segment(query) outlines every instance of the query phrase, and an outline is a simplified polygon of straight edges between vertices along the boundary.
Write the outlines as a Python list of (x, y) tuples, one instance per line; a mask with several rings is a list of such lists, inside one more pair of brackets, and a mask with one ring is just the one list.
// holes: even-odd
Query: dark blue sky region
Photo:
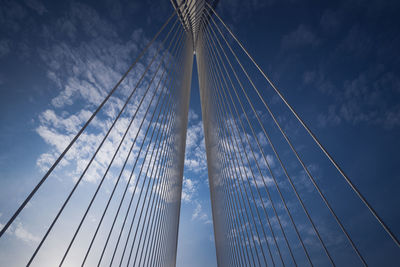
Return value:
[[(400, 143), (400, 32), (399, 1), (359, 0), (340, 1), (256, 0), (252, 1), (220, 0), (216, 10), (326, 147), (396, 235), (400, 237), (400, 193), (399, 159)], [(102, 90), (108, 92), (151, 37), (156, 32), (173, 10), (170, 1), (149, 0), (49, 1), (34, 0), (18, 1), (1, 1), (0, 7), (0, 224), (4, 224), (40, 177), (46, 167), (48, 158), (64, 142), (48, 127), (54, 111), (62, 119), (70, 118), (67, 114), (76, 114), (78, 122), (93, 110), (101, 95), (85, 83), (85, 74), (95, 75)], [(203, 133), (197, 77), (194, 69), (190, 105), (188, 137), (178, 251), (178, 266), (216, 266)], [(364, 243), (363, 223), (378, 230), (372, 218), (347, 188), (341, 177), (335, 173), (301, 128), (262, 79), (247, 59), (242, 55), (245, 66), (250, 69), (263, 92), (273, 102), (281, 120), (290, 131), (295, 144), (304, 148), (310, 165), (314, 164), (317, 173), (324, 177), (319, 180), (330, 199), (334, 200), (341, 216), (347, 216), (346, 224), (360, 243)], [(382, 231), (376, 230), (371, 236), (377, 247), (374, 252), (369, 243), (361, 246), (373, 265), (396, 266), (396, 250)], [(20, 221), (15, 236), (32, 248), (39, 238), (27, 228), (28, 222)], [(88, 97), (76, 97), (80, 87), (88, 88)], [(64, 127), (73, 127), (74, 120), (64, 121)]]

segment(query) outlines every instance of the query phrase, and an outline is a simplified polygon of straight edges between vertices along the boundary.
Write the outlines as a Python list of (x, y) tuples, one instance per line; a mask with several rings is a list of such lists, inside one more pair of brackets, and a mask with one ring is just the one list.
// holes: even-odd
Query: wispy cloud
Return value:
[[(113, 24), (106, 20), (101, 18), (94, 9), (83, 4), (73, 3), (65, 16), (60, 18), (51, 26), (44, 27), (44, 34), (56, 42), (49, 42), (49, 48), (39, 50), (39, 55), (47, 67), (47, 76), (53, 83), (56, 94), (51, 101), (51, 106), (40, 114), (36, 131), (46, 143), (50, 145), (50, 150), (39, 156), (36, 164), (43, 172), (49, 167), (91, 115), (93, 110), (103, 99), (119, 79), (137, 53), (140, 45), (147, 40), (140, 29), (134, 30), (128, 41), (120, 38)], [(115, 95), (110, 98), (98, 116), (91, 124), (91, 128), (82, 135), (66, 156), (62, 164), (71, 166), (74, 171), (69, 175), (75, 179), (82, 172), (113, 120), (121, 109), (124, 101), (137, 82), (139, 75), (134, 75), (136, 70), (139, 74), (145, 68), (139, 63), (136, 68), (124, 81)], [(128, 126), (131, 117), (138, 106), (141, 97), (135, 97), (129, 104), (102, 147), (83, 180), (91, 182), (98, 182), (104, 172), (119, 142)], [(128, 133), (126, 140), (133, 140), (136, 135), (141, 120), (144, 114), (143, 107), (138, 114)], [(113, 164), (121, 167), (127, 154), (129, 142), (125, 141)], [(148, 79), (147, 75), (137, 90), (138, 94), (143, 94)], [(70, 40), (63, 38), (57, 40), (57, 34), (63, 30)], [(81, 36), (87, 36), (89, 41), (81, 41), (77, 42), (75, 38), (77, 34)], [(149, 105), (150, 97), (146, 97), (142, 106)], [(136, 144), (133, 151), (137, 150)], [(144, 136), (140, 135), (138, 140)]]
[(319, 45), (321, 41), (320, 40), (316, 35), (308, 26), (301, 24), (293, 31), (284, 36), (283, 37), (281, 42), (282, 44), (282, 48), (285, 49), (297, 48), (301, 47), (304, 48), (305, 46), (314, 47)]
[(326, 107), (326, 112), (318, 115), (318, 122), (321, 127), (334, 126), (344, 122), (354, 124), (381, 125), (387, 128), (396, 127), (400, 125), (400, 105), (389, 100), (400, 93), (400, 80), (393, 72), (386, 70), (385, 66), (381, 66), (373, 67), (360, 73), (356, 77), (344, 81), (338, 85), (325, 76), (322, 69), (315, 71), (308, 71), (304, 73), (304, 84), (315, 87), (324, 94), (330, 97), (332, 103)]
[(183, 202), (190, 203), (192, 202), (198, 189), (198, 181), (184, 177), (183, 184), (182, 192), (182, 196), (181, 197)]
[(27, 243), (38, 243), (40, 240), (41, 239), (37, 236), (28, 231), (22, 224), (23, 223), (18, 223), (16, 227), (13, 232), (16, 237), (21, 240)]
[[(19, 219), (16, 224), (8, 228), (6, 232), (7, 234), (12, 236), (28, 244), (32, 244), (37, 243), (40, 241), (40, 237), (30, 232), (23, 224)], [(0, 223), (0, 229), (4, 228), (4, 224)], [(0, 213), (0, 218), (2, 217), (2, 213)]]
[(25, 2), (27, 6), (28, 6), (34, 10), (40, 15), (41, 15), (48, 11), (47, 10), (44, 4), (38, 0), (26, 0)]
[(189, 125), (187, 131), (186, 143), (185, 164), (185, 168), (198, 174), (204, 172), (207, 168), (205, 148), (204, 134), (203, 127), (203, 122), (199, 118), (198, 114), (196, 114), (193, 110), (189, 110)]
[(206, 224), (211, 224), (212, 222), (210, 219), (208, 214), (204, 212), (203, 208), (200, 202), (196, 201), (195, 204), (196, 205), (193, 211), (192, 216), (192, 220), (199, 220)]

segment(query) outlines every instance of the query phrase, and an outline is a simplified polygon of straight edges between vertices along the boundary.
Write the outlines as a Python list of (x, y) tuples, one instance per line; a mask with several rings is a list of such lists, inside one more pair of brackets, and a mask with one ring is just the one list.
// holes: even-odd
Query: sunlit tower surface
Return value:
[[(175, 266), (176, 261), (187, 126), (193, 64), (196, 64), (199, 84), (217, 260), (219, 266), (356, 266), (369, 264), (370, 254), (377, 242), (387, 247), (388, 254), (398, 252), (400, 242), (313, 133), (215, 10), (219, 0), (171, 0), (173, 12), (96, 109), (76, 134), (1, 230), (0, 246), (7, 246), (8, 238), (5, 234), (16, 224), (32, 200), (44, 196), (41, 203), (53, 201), (45, 186), (65, 171), (65, 167), (74, 160), (68, 153), (79, 151), (90, 154), (90, 161), (74, 163), (82, 166), (72, 186), (59, 189), (64, 193), (55, 195), (52, 216), (31, 224), (41, 224), (37, 232), (42, 238), (31, 251), (21, 252), (21, 257), (28, 266), (85, 266), (103, 265), (150, 266)], [(360, 234), (345, 216), (347, 208), (340, 196), (333, 197), (327, 190), (332, 179), (340, 179), (342, 189), (353, 196), (347, 200), (372, 221)], [(309, 150), (301, 148), (292, 138), (291, 128), (284, 124), (277, 105), (295, 120), (314, 146)], [(101, 140), (94, 140), (96, 148), (88, 152), (85, 145), (95, 124), (103, 123), (104, 135)], [(312, 157), (321, 157), (330, 165), (324, 172), (317, 172), (310, 162)], [(111, 120), (105, 120), (105, 111), (112, 101), (118, 101), (119, 109)], [(95, 175), (98, 183), (91, 189), (85, 188), (85, 178)], [(378, 233), (374, 240), (367, 240), (369, 233)], [(94, 221), (88, 220), (93, 214), (98, 218)]]

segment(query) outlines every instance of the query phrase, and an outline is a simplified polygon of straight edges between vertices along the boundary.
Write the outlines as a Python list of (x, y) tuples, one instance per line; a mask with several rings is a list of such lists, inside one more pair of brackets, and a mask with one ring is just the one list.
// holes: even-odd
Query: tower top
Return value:
[(196, 40), (197, 35), (199, 28), (201, 20), (206, 20), (207, 22), (210, 13), (206, 11), (207, 7), (206, 3), (215, 8), (220, 0), (171, 0), (172, 5), (177, 12), (179, 18), (185, 30), (192, 35), (193, 39)]

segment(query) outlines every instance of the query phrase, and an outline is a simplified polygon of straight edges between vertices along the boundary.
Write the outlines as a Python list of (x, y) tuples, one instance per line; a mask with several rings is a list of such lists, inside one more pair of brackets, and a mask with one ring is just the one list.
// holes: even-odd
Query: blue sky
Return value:
[[(400, 20), (397, 15), (400, 9), (397, 1), (348, 1), (322, 2), (289, 0), (281, 1), (221, 1), (216, 9), (311, 128), (396, 234), (400, 235), (400, 215), (397, 207), (400, 203), (398, 158), (400, 126), (400, 65), (398, 49), (400, 45)], [(0, 1), (0, 93), (0, 223), (4, 224), (65, 145), (66, 141), (88, 117), (92, 111), (172, 11), (170, 1), (27, 1)], [(216, 266), (211, 210), (198, 86), (194, 68), (191, 93), (178, 249), (178, 266)], [(265, 86), (265, 95), (271, 98), (286, 128), (291, 130), (293, 141), (300, 147), (310, 148), (304, 150), (315, 173), (328, 178), (319, 180), (332, 199), (344, 196), (335, 203), (341, 214), (350, 218), (347, 222), (373, 263), (384, 261), (388, 265), (396, 263), (396, 251), (340, 179), (323, 159), (312, 143), (272, 92)], [(5, 262), (22, 251), (31, 251), (39, 239), (40, 227), (29, 222), (38, 222), (51, 215), (52, 209), (36, 212), (40, 204), (59, 201), (57, 194), (72, 184), (74, 174), (83, 167), (77, 165), (65, 166), (64, 173), (58, 173), (45, 189), (54, 190), (47, 196), (33, 201), (28, 211), (21, 216), (7, 238), (11, 245), (0, 253), (0, 258)], [(112, 116), (120, 103), (116, 99), (102, 116)], [(89, 175), (85, 182), (87, 191), (96, 180)], [(99, 138), (101, 127), (94, 125), (92, 137)], [(309, 189), (300, 172), (298, 178), (305, 192)], [(372, 228), (371, 240), (365, 240), (365, 232)], [(262, 86), (263, 82), (255, 73), (257, 85)], [(371, 248), (373, 242), (381, 243), (381, 247)], [(256, 73), (248, 61), (245, 66)], [(82, 142), (81, 149), (92, 146)], [(333, 237), (329, 239), (334, 243), (341, 240)], [(327, 228), (326, 235), (336, 235)], [(2, 240), (0, 246), (4, 249), (5, 244)], [(86, 156), (77, 159), (84, 161)]]

